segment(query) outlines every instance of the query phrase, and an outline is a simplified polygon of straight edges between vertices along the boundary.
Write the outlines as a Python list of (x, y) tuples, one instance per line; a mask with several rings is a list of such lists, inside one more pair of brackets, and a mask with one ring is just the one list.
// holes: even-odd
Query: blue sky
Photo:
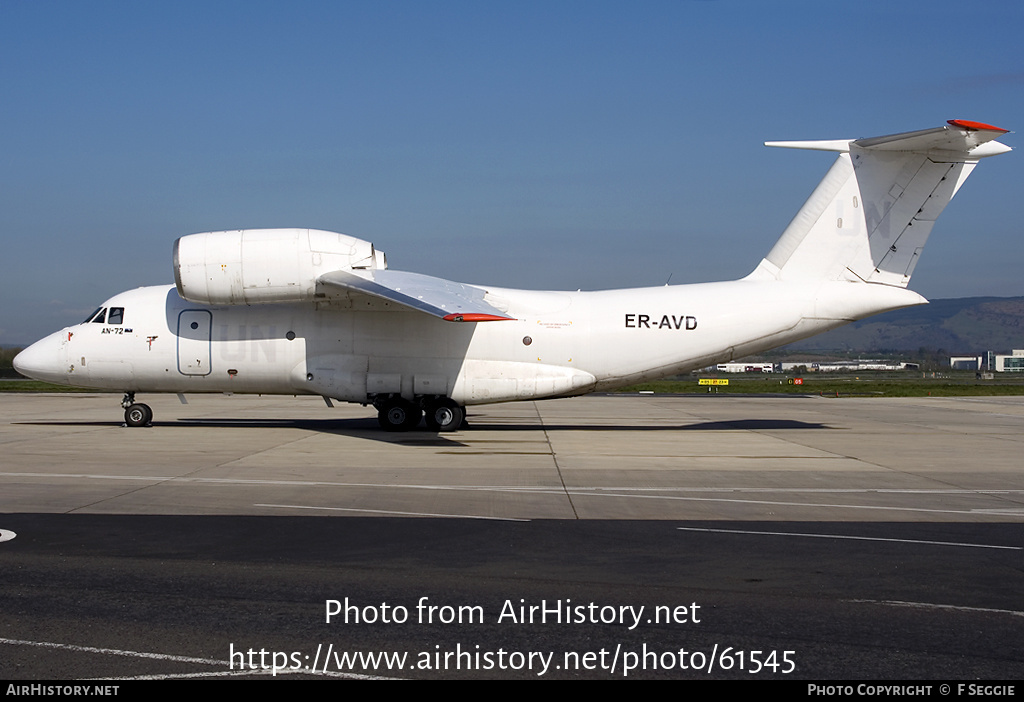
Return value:
[[(393, 267), (474, 283), (543, 289), (631, 287), (740, 278), (755, 266), (829, 167), (832, 154), (765, 149), (764, 140), (865, 137), (931, 127), (957, 117), (1024, 130), (1024, 3), (901, 2), (600, 2), (595, 0), (531, 2), (61, 2), (0, 0), (0, 238), (0, 345), (22, 344), (79, 320), (111, 294), (137, 286), (172, 282), (171, 246), (176, 237), (205, 230), (293, 226), (327, 229), (373, 241)], [(1024, 243), (1016, 213), (1024, 174), (1018, 134), (1001, 139), (1018, 152), (983, 162), (939, 221), (910, 286), (928, 297), (1023, 294)]]

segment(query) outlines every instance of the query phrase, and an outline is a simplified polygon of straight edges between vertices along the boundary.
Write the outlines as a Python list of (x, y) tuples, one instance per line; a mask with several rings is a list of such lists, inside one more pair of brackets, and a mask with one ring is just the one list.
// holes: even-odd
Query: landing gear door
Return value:
[(207, 310), (185, 310), (179, 313), (177, 335), (177, 355), (179, 372), (184, 375), (201, 376), (209, 375), (212, 371), (211, 362), (211, 341), (212, 313)]

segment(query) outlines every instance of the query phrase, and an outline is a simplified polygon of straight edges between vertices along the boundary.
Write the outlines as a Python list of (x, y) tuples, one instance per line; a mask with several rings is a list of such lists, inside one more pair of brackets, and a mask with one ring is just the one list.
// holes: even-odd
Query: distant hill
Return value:
[(989, 350), (1006, 354), (1013, 348), (1024, 348), (1024, 298), (976, 297), (932, 300), (930, 304), (887, 313), (856, 322), (836, 330), (783, 347), (787, 351), (903, 352), (921, 349), (942, 350), (951, 355), (977, 355)]

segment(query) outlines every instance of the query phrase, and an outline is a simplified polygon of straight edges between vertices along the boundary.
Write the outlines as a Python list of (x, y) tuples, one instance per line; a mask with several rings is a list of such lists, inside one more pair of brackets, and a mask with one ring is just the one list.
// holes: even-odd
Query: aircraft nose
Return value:
[(13, 365), (16, 370), (23, 375), (34, 379), (48, 382), (63, 383), (67, 381), (62, 342), (63, 331), (50, 335), (31, 345), (19, 353), (13, 360)]

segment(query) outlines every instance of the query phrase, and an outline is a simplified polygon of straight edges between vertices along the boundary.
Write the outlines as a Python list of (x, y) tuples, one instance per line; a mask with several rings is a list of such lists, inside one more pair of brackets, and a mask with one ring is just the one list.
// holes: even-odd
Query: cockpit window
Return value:
[(107, 323), (113, 325), (120, 325), (123, 321), (124, 308), (120, 307), (111, 307), (109, 311)]
[(100, 324), (104, 323), (106, 315), (106, 308), (101, 308), (95, 315), (92, 319), (92, 323), (100, 323)]
[(83, 324), (92, 321), (96, 316), (103, 308), (102, 307), (98, 307), (83, 320)]

